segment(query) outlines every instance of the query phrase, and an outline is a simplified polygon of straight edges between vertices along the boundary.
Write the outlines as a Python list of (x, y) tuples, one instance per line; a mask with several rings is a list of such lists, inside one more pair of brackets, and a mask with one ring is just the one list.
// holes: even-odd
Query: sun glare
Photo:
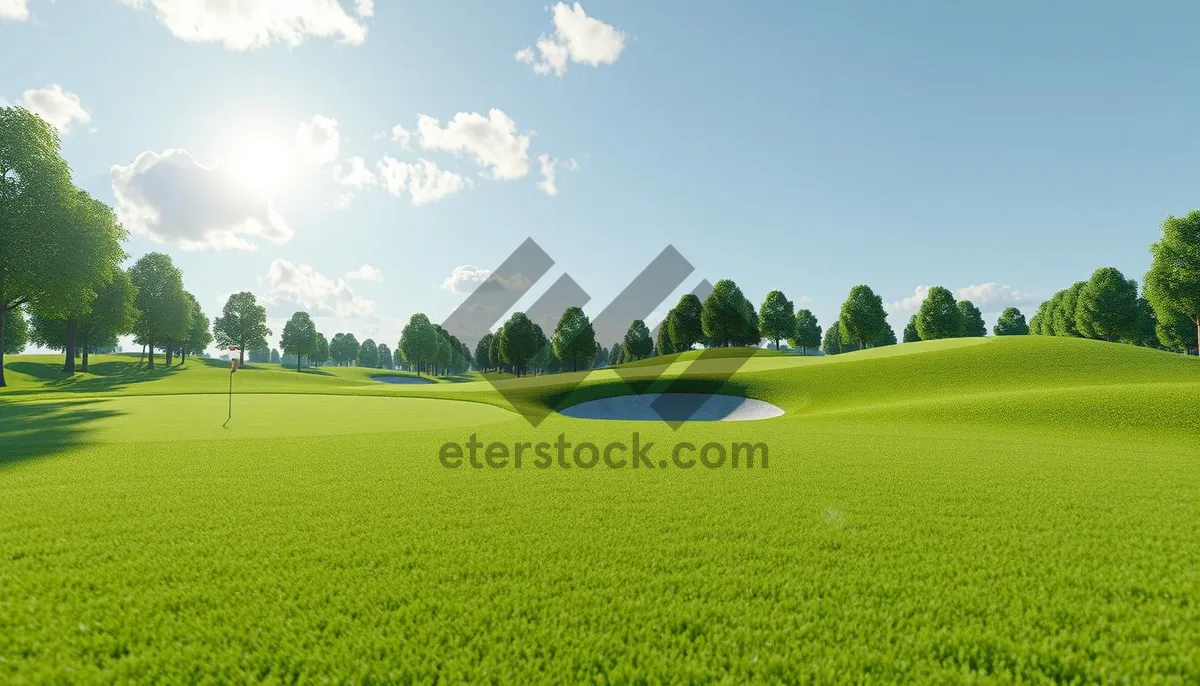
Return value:
[(256, 137), (243, 139), (231, 152), (228, 158), (227, 166), (237, 182), (251, 188), (265, 192), (278, 191), (289, 178), (291, 167), (291, 152), (288, 147), (270, 139)]

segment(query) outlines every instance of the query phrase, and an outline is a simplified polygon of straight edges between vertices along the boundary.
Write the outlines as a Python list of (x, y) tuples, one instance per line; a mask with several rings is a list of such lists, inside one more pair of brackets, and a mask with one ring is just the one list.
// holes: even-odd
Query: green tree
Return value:
[(795, 330), (788, 340), (790, 346), (801, 349), (802, 354), (807, 354), (808, 348), (817, 349), (821, 343), (822, 329), (813, 313), (807, 309), (799, 309), (795, 315)]
[(1079, 281), (1063, 291), (1054, 295), (1054, 308), (1051, 313), (1051, 328), (1055, 336), (1076, 337), (1081, 335), (1076, 325), (1077, 317), (1078, 297), (1086, 285), (1085, 281)]
[(962, 300), (957, 303), (956, 307), (959, 313), (960, 328), (958, 334), (961, 337), (981, 337), (986, 336), (987, 332), (986, 325), (980, 311), (973, 303), (968, 300)]
[[(8, 310), (21, 308), (25, 313), (34, 308), (48, 316), (66, 317), (74, 298), (95, 283), (91, 275), (70, 272), (73, 226), (61, 221), (61, 207), (68, 203), (74, 191), (68, 166), (60, 154), (60, 141), (56, 130), (39, 117), (21, 107), (0, 107), (0, 340), (10, 341), (3, 328), (15, 319), (8, 315)], [(3, 357), (5, 348), (0, 346), (0, 388), (5, 386)]]
[(553, 346), (541, 328), (535, 322), (534, 327), (537, 339), (536, 347), (537, 351), (530, 361), (530, 365), (535, 371), (535, 376), (538, 371), (545, 373), (553, 370), (558, 361), (553, 350)]
[(357, 362), (358, 366), (369, 368), (377, 368), (379, 365), (379, 352), (378, 347), (373, 339), (367, 338), (360, 344)]
[(660, 356), (665, 355), (670, 355), (676, 352), (673, 347), (669, 333), (669, 327), (665, 321), (659, 325), (655, 338), (655, 354)]
[(609, 350), (603, 346), (598, 344), (596, 350), (592, 364), (592, 368), (601, 368), (607, 366), (609, 357)]
[(306, 355), (311, 355), (317, 345), (317, 333), (315, 324), (307, 312), (300, 311), (293, 314), (284, 327), (280, 342), (284, 352), (297, 357), (296, 368), (300, 372), (301, 358)]
[(130, 268), (130, 276), (136, 290), (135, 306), (139, 313), (135, 329), (138, 339), (149, 348), (149, 368), (153, 369), (155, 365), (154, 353), (155, 345), (188, 328), (190, 313), (189, 302), (184, 294), (181, 272), (174, 265), (169, 256), (162, 253), (152, 252), (143, 256)]
[(612, 348), (610, 349), (607, 363), (610, 366), (615, 366), (622, 363), (622, 348), (621, 343), (618, 342), (613, 344)]
[(897, 338), (895, 333), (891, 326), (885, 321), (883, 329), (876, 338), (869, 342), (870, 347), (882, 347), (897, 344)]
[(269, 352), (269, 357), (270, 363), (274, 363), (276, 364), (280, 363), (281, 359), (280, 352), (275, 348), (271, 348)]
[(921, 341), (935, 340), (959, 336), (962, 328), (962, 314), (958, 307), (953, 295), (947, 288), (935, 286), (930, 288), (916, 315), (916, 329)]
[[(722, 279), (715, 284), (713, 290), (703, 304), (701, 314), (701, 320), (703, 335), (717, 346), (726, 347), (746, 340), (756, 333), (754, 323), (747, 319), (747, 300), (740, 289), (732, 280)], [(751, 305), (749, 313), (754, 313)]]
[(502, 358), (513, 366), (518, 377), (522, 374), (525, 365), (538, 351), (540, 342), (539, 329), (528, 317), (525, 313), (515, 312), (503, 325), (500, 332), (500, 351)]
[(440, 325), (435, 324), (433, 327), (435, 333), (436, 349), (434, 361), (436, 375), (442, 375), (448, 372), (453, 363), (456, 352), (456, 348), (447, 331)]
[[(1162, 225), (1162, 238), (1151, 246), (1152, 264), (1146, 276), (1146, 297), (1155, 311), (1158, 321), (1165, 322), (1168, 331), (1177, 327), (1179, 318), (1190, 320), (1195, 327), (1194, 336), (1184, 347), (1189, 348), (1193, 342), (1200, 350), (1200, 210), (1195, 210), (1182, 217), (1168, 216)], [(1174, 331), (1161, 340), (1175, 340), (1178, 332)]]
[(404, 359), (416, 369), (417, 373), (421, 373), (423, 365), (435, 363), (438, 349), (437, 333), (427, 316), (421, 312), (412, 315), (402, 331), (402, 335), (398, 345)]
[(267, 339), (273, 332), (267, 327), (265, 307), (259, 305), (256, 298), (252, 293), (243, 291), (229, 296), (223, 308), (221, 316), (216, 317), (213, 323), (213, 332), (217, 346), (224, 349), (236, 346), (239, 350), (239, 361), (244, 361), (245, 351), (258, 347), (267, 347)]
[(1130, 331), (1120, 339), (1124, 342), (1139, 346), (1160, 349), (1164, 348), (1157, 335), (1158, 322), (1154, 310), (1145, 297), (1138, 297), (1136, 305), (1136, 315), (1134, 324)]
[(626, 360), (630, 361), (642, 359), (650, 356), (653, 351), (653, 341), (645, 322), (639, 319), (632, 322), (625, 335), (622, 344), (622, 348), (625, 352)]
[(917, 342), (921, 340), (916, 324), (917, 318), (916, 313), (910, 317), (910, 318), (906, 326), (903, 331), (902, 338), (904, 343)]
[(765, 297), (758, 314), (758, 318), (762, 336), (774, 342), (777, 351), (780, 347), (780, 341), (794, 336), (797, 324), (796, 316), (793, 309), (793, 304), (780, 290), (773, 290)]
[(248, 354), (249, 363), (267, 363), (271, 362), (271, 349), (267, 346), (262, 346), (251, 349)]
[(1030, 328), (1026, 323), (1024, 315), (1016, 307), (1008, 307), (1001, 313), (993, 330), (995, 336), (1028, 335), (1030, 332)]
[(1155, 310), (1156, 324), (1155, 328), (1156, 336), (1162, 346), (1168, 349), (1187, 354), (1193, 350), (1197, 350), (1197, 340), (1194, 322), (1187, 316), (1172, 310)]
[(392, 353), (389, 347), (383, 343), (377, 345), (377, 367), (388, 369), (393, 369), (393, 362)]
[(569, 361), (572, 371), (577, 371), (579, 359), (591, 360), (594, 355), (597, 344), (595, 331), (588, 317), (580, 307), (570, 307), (565, 310), (558, 323), (551, 340), (554, 355), (565, 363)]
[(29, 335), (28, 324), (21, 307), (5, 309), (3, 328), (2, 352), (6, 354), (18, 354), (22, 352), (27, 344)]
[(857, 346), (851, 342), (844, 341), (842, 328), (839, 323), (832, 326), (826, 331), (822, 343), (822, 349), (825, 355), (836, 355), (857, 350)]
[(667, 323), (672, 348), (677, 352), (682, 352), (692, 349), (704, 335), (702, 320), (703, 306), (697, 295), (689, 293), (682, 296), (676, 305), (668, 314)]
[(192, 314), (191, 325), (180, 345), (181, 358), (186, 359), (187, 354), (202, 355), (214, 339), (209, 330), (209, 319), (205, 316), (199, 303), (191, 293), (185, 293), (189, 301)]
[(1078, 293), (1075, 311), (1075, 329), (1081, 336), (1114, 342), (1133, 333), (1137, 326), (1138, 310), (1137, 306), (1138, 290), (1136, 282), (1127, 278), (1118, 270), (1112, 267), (1098, 268)]
[(474, 363), (476, 368), (481, 371), (486, 371), (493, 367), (493, 361), (490, 354), (490, 351), (495, 335), (491, 333), (487, 333), (477, 342), (474, 354)]
[(871, 341), (879, 339), (884, 336), (887, 325), (886, 316), (881, 297), (876, 294), (867, 285), (857, 285), (852, 288), (840, 311), (839, 321), (842, 337), (857, 342), (859, 349), (865, 348)]
[(344, 359), (344, 363), (348, 366), (356, 364), (360, 347), (360, 344), (356, 337), (353, 333), (346, 333), (343, 337), (342, 342)]
[(318, 367), (326, 365), (330, 359), (330, 343), (324, 334), (318, 332), (317, 339), (317, 349), (311, 357), (311, 364)]

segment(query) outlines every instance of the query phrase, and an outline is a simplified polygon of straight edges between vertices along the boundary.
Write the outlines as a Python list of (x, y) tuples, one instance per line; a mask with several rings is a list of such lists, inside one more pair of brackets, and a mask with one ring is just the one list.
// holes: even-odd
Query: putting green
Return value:
[(233, 395), (233, 417), (226, 426), (228, 396), (204, 393), (199, 395), (132, 396), (55, 401), (32, 401), (0, 406), (0, 418), (15, 423), (18, 428), (5, 439), (14, 442), (60, 441), (62, 431), (70, 426), (85, 433), (83, 440), (101, 442), (142, 442), (191, 440), (234, 440), (254, 438), (350, 435), (486, 426), (516, 419), (517, 415), (493, 405), (441, 399), (290, 394)]

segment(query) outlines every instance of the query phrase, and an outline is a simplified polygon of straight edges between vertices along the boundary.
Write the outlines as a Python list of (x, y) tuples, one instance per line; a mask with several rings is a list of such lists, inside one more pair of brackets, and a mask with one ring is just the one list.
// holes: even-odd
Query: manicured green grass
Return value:
[[(783, 406), (784, 417), (752, 423), (684, 424), (590, 422), (553, 415), (533, 429), (485, 382), (408, 386), (381, 384), (355, 368), (311, 373), (265, 369), (238, 372), (233, 421), (224, 430), (226, 369), (197, 361), (155, 376), (118, 365), (95, 377), (62, 381), (51, 372), (56, 361), (18, 358), (6, 367), (12, 387), (0, 399), (0, 682), (487, 681), (498, 682), (671, 681), (1197, 682), (1200, 671), (1200, 360), (1121, 345), (1058, 338), (1021, 338), (911, 344), (828, 358), (764, 355), (747, 361), (723, 387)], [(446, 441), (525, 442), (631, 441), (654, 442), (652, 467), (446, 469), (438, 461)], [(607, 371), (500, 381), (521, 406), (628, 392), (627, 382)], [(768, 469), (686, 469), (658, 464), (677, 442), (767, 442)], [(735, 359), (639, 367), (632, 383), (639, 390), (660, 388), (688, 368), (684, 387), (713, 388)]]

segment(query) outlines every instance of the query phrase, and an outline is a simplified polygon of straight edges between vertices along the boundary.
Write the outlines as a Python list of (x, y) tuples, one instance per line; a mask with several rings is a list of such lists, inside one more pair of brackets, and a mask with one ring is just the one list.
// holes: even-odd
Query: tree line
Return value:
[(38, 116), (21, 107), (0, 107), (0, 341), (0, 387), (5, 386), (3, 354), (21, 350), (30, 342), (65, 353), (64, 371), (73, 375), (79, 358), (81, 371), (87, 371), (90, 354), (113, 348), (117, 337), (131, 334), (150, 349), (150, 366), (154, 367), (154, 349), (164, 349), (169, 364), (174, 353), (182, 357), (203, 351), (211, 341), (207, 324), (194, 297), (183, 289), (182, 275), (165, 254), (148, 253), (126, 271), (119, 266), (128, 256), (122, 247), (128, 235), (111, 208), (76, 186), (60, 149), (61, 142), (55, 129)]
[[(549, 335), (524, 313), (513, 313), (498, 330), (483, 337), (473, 350), (420, 312), (411, 317), (394, 348), (349, 334), (321, 335), (308, 312), (295, 312), (282, 329), (279, 351), (269, 348), (265, 309), (249, 291), (231, 295), (211, 325), (194, 296), (184, 288), (182, 273), (167, 254), (151, 252), (124, 270), (126, 233), (111, 208), (75, 186), (54, 127), (22, 107), (0, 107), (0, 387), (5, 386), (3, 356), (21, 351), (28, 343), (65, 352), (64, 371), (88, 371), (89, 355), (115, 350), (119, 336), (132, 335), (154, 369), (156, 351), (163, 351), (166, 365), (203, 353), (214, 342), (221, 348), (239, 347), (239, 358), (297, 366), (330, 364), (402, 369), (433, 375), (500, 369), (519, 375), (600, 367), (705, 347), (758, 346), (767, 339), (779, 350), (782, 341), (806, 354), (810, 349), (835, 354), (898, 343), (881, 300), (866, 284), (852, 287), (836, 321), (824, 332), (810, 309), (797, 308), (779, 289), (769, 292), (757, 310), (732, 280), (720, 279), (703, 301), (694, 294), (683, 295), (654, 333), (640, 320), (632, 321), (622, 340), (603, 346), (582, 308), (567, 308)], [(1098, 269), (1088, 278), (1054, 294), (1028, 322), (1016, 307), (1002, 311), (993, 334), (1077, 336), (1186, 352), (1200, 350), (1200, 210), (1164, 220), (1161, 239), (1151, 246), (1152, 264), (1139, 293), (1138, 283), (1111, 266)], [(903, 342), (987, 335), (980, 308), (942, 287), (932, 287), (901, 333)]]

